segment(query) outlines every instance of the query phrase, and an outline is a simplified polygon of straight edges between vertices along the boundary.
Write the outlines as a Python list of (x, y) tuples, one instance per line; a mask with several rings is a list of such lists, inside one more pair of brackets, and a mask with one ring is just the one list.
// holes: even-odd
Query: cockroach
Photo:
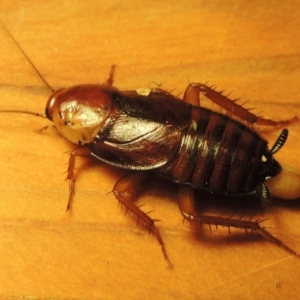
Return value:
[[(282, 148), (288, 136), (288, 130), (284, 128), (272, 148), (268, 149), (268, 142), (255, 132), (252, 125), (286, 126), (298, 120), (297, 116), (290, 120), (278, 121), (259, 117), (206, 84), (198, 83), (190, 83), (181, 99), (159, 88), (153, 88), (146, 91), (119, 91), (113, 84), (114, 66), (105, 84), (87, 84), (54, 90), (43, 77), (11, 34), (5, 28), (17, 46), (52, 93), (47, 102), (45, 114), (23, 111), (2, 110), (1, 112), (15, 112), (26, 113), (47, 118), (52, 121), (59, 132), (72, 143), (79, 145), (70, 155), (67, 177), (69, 181), (69, 197), (67, 210), (71, 209), (75, 188), (75, 177), (74, 173), (76, 156), (80, 148), (86, 148), (92, 157), (116, 167), (131, 170), (129, 174), (119, 180), (113, 187), (113, 192), (119, 202), (137, 218), (157, 239), (167, 262), (171, 266), (163, 240), (155, 224), (156, 220), (151, 218), (134, 203), (133, 198), (139, 186), (148, 176), (148, 170), (159, 176), (177, 183), (177, 199), (181, 213), (186, 220), (202, 224), (239, 228), (257, 232), (295, 256), (300, 255), (271, 234), (261, 225), (261, 221), (256, 221), (196, 214), (194, 189), (206, 190), (211, 193), (230, 196), (240, 196), (253, 195), (259, 198), (263, 207), (271, 203), (272, 198), (267, 183), (269, 179), (274, 178), (282, 172), (282, 168), (273, 155)], [(225, 115), (200, 106), (200, 97), (201, 93), (225, 110), (230, 115)], [(290, 175), (283, 172), (280, 182), (290, 179)], [(292, 184), (293, 189), (300, 182), (299, 175)], [(270, 189), (276, 190), (271, 182)]]

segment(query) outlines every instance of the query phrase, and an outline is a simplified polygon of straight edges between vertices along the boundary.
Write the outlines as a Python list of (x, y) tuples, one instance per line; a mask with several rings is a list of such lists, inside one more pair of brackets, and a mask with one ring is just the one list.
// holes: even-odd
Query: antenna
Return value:
[(48, 117), (44, 114), (42, 114), (30, 111), (22, 110), (0, 110), (0, 113), (4, 112), (5, 113), (19, 113), (28, 114), (44, 118), (46, 118)]
[[(15, 39), (11, 33), (9, 31), (1, 20), (0, 21), (0, 22), (5, 30), (11, 38), (15, 44), (23, 54), (29, 63), (33, 68), (37, 74), (50, 91), (54, 92), (54, 90), (51, 86), (42, 75), (25, 52)], [(9, 111), (12, 112), (14, 111)]]

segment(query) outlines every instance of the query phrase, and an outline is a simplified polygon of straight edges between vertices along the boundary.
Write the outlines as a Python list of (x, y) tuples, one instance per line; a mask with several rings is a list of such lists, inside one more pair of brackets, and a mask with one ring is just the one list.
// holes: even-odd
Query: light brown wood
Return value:
[[(72, 214), (65, 214), (69, 185), (64, 181), (68, 158), (65, 152), (74, 149), (72, 145), (59, 136), (52, 127), (39, 134), (35, 131), (49, 124), (47, 120), (25, 115), (1, 114), (0, 125), (0, 272), (0, 299), (181, 299), (296, 299), (299, 295), (300, 260), (266, 241), (233, 230), (231, 235), (224, 229), (210, 231), (205, 227), (198, 233), (187, 224), (183, 224), (175, 199), (174, 185), (154, 180), (138, 203), (146, 203), (144, 210), (154, 209), (150, 216), (163, 220), (158, 225), (174, 268), (168, 269), (156, 240), (122, 213), (110, 191), (114, 183), (124, 172), (86, 158), (78, 158), (79, 174), (76, 183), (76, 194)], [(138, 3), (131, 1), (33, 1), (12, 1), (0, 4), (0, 18), (51, 85), (56, 88), (82, 83), (97, 83), (106, 80), (111, 64), (117, 64), (115, 85), (121, 89), (133, 89), (152, 86), (161, 81), (163, 87), (181, 95), (189, 82), (208, 82), (228, 91), (234, 91), (231, 96), (251, 100), (247, 105), (269, 118), (284, 119), (300, 115), (299, 92), (300, 66), (300, 1), (167, 1), (161, 2), (145, 1)], [(2, 27), (0, 25), (0, 109), (25, 109), (43, 112), (49, 92)], [(278, 201), (264, 212), (259, 210), (257, 217), (269, 218), (264, 225), (271, 226), (270, 231), (294, 249), (300, 252), (300, 239), (299, 202)], [(299, 123), (291, 126), (289, 139), (285, 146), (275, 157), (300, 169), (299, 148)], [(272, 145), (281, 131), (263, 128), (263, 133)]]

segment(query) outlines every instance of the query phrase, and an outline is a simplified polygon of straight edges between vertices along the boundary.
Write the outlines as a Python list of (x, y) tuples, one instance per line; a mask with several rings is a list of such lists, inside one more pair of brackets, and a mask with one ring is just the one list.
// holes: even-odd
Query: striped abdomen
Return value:
[(231, 195), (245, 194), (255, 192), (256, 187), (265, 180), (265, 175), (263, 171), (263, 164), (262, 159), (264, 155), (268, 155), (267, 142), (249, 128), (238, 122), (224, 115), (199, 107), (193, 107), (191, 124), (183, 133), (180, 146), (177, 152), (166, 166), (161, 167), (157, 172), (157, 174), (183, 184), (187, 184), (199, 189), (207, 189), (212, 192), (221, 193), (225, 193)]

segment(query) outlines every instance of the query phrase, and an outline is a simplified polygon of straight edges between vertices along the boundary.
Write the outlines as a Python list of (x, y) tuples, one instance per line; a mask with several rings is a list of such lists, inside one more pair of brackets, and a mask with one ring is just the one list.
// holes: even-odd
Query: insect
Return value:
[[(159, 88), (148, 89), (148, 93), (135, 91), (120, 91), (113, 86), (114, 67), (112, 67), (110, 75), (105, 84), (98, 85), (92, 84), (79, 85), (64, 89), (54, 90), (42, 76), (23, 50), (8, 31), (7, 31), (26, 58), (52, 93), (46, 105), (45, 114), (23, 111), (2, 110), (1, 112), (14, 112), (31, 114), (49, 119), (63, 136), (78, 146), (70, 155), (67, 176), (69, 183), (69, 198), (66, 210), (71, 210), (75, 189), (75, 176), (74, 172), (77, 153), (84, 148), (95, 158), (116, 167), (127, 169), (132, 171), (114, 185), (113, 192), (119, 202), (139, 220), (157, 239), (167, 262), (171, 266), (163, 240), (155, 224), (156, 220), (151, 218), (132, 201), (139, 186), (148, 176), (148, 171), (177, 183), (177, 199), (181, 213), (186, 220), (203, 224), (238, 228), (255, 231), (294, 255), (300, 255), (272, 235), (257, 221), (230, 218), (219, 216), (198, 215), (195, 209), (194, 189), (202, 189), (217, 194), (242, 197), (248, 195), (253, 195), (259, 198), (263, 207), (271, 203), (271, 196), (269, 189), (276, 189), (275, 185), (271, 183), (268, 189), (266, 182), (282, 172), (282, 167), (273, 156), (284, 144), (288, 136), (288, 129), (283, 129), (274, 145), (269, 150), (267, 141), (260, 137), (251, 127), (253, 123), (274, 126), (278, 125), (285, 126), (297, 121), (297, 116), (290, 120), (276, 121), (257, 116), (207, 85), (199, 83), (193, 83), (188, 86), (182, 100)], [(230, 113), (230, 117), (199, 106), (201, 93)], [(291, 178), (290, 173), (284, 173), (279, 182), (283, 182)], [(295, 189), (300, 180), (298, 176), (291, 186)], [(234, 115), (245, 123), (233, 119)]]

